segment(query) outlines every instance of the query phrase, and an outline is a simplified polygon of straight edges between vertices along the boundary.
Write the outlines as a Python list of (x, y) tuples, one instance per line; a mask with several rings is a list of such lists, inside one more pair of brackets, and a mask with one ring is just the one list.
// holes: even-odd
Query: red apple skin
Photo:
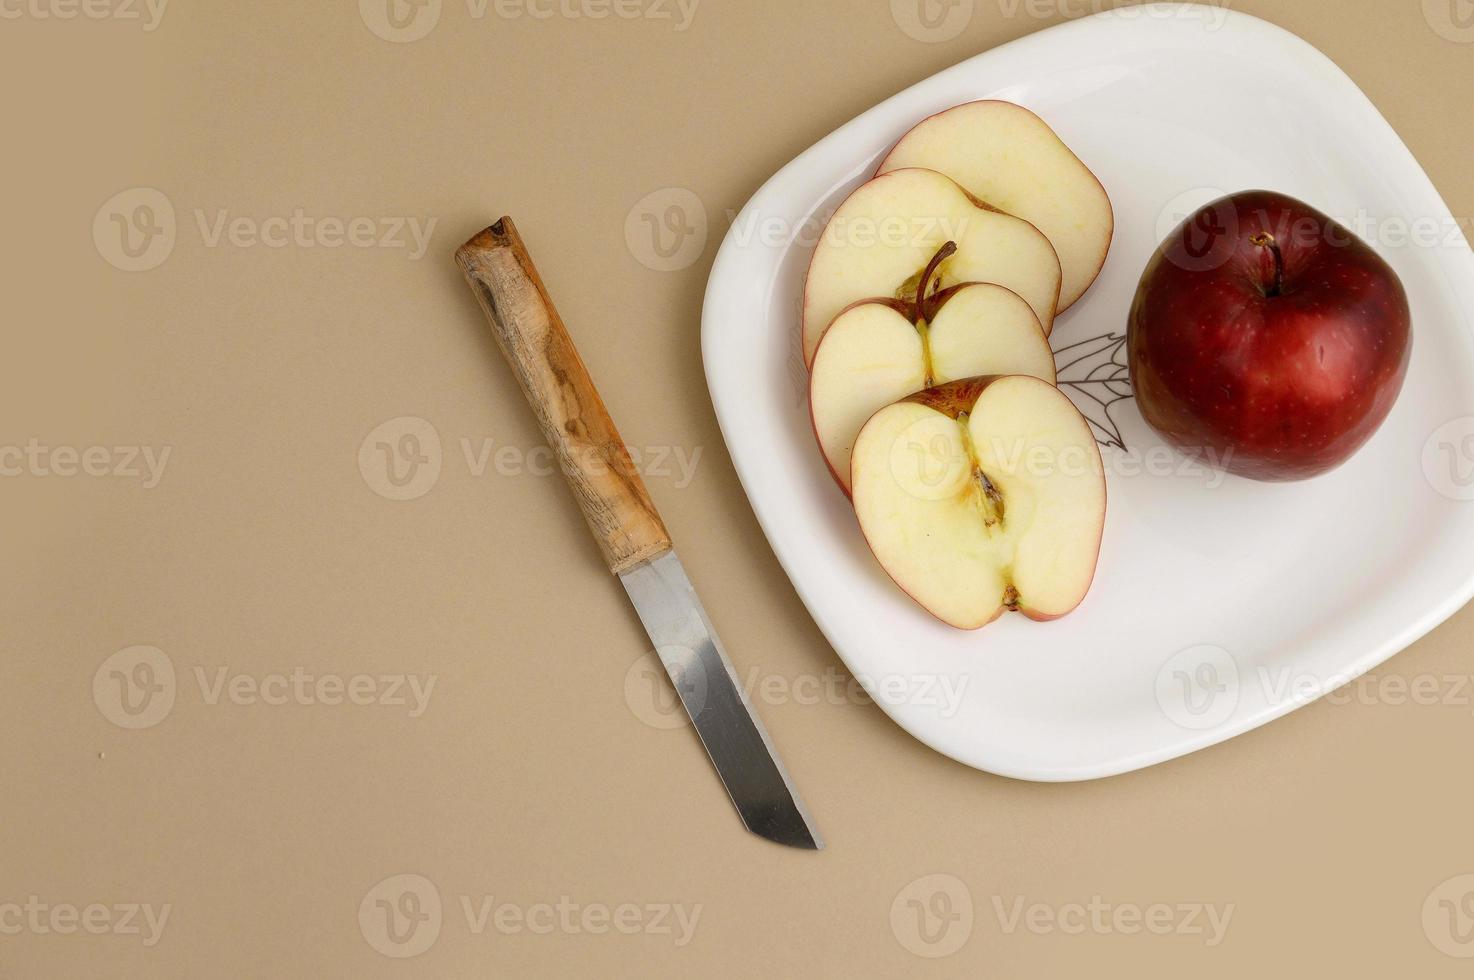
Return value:
[[(1349, 458), (1383, 422), (1401, 389), (1411, 351), (1410, 310), (1402, 283), (1387, 262), (1351, 232), (1310, 206), (1281, 194), (1263, 190), (1235, 193), (1208, 205), (1189, 218), (1162, 243), (1145, 270), (1128, 318), (1129, 369), (1143, 418), (1171, 444), (1189, 451), (1215, 450), (1218, 462), (1235, 474), (1266, 481), (1300, 480), (1327, 472)], [(1277, 295), (1275, 246), (1283, 258), (1282, 284)]]
[(959, 379), (934, 386), (912, 394), (901, 400), (928, 407), (953, 420), (959, 420), (963, 414), (972, 412), (979, 398), (990, 385), (1009, 375), (989, 375)]

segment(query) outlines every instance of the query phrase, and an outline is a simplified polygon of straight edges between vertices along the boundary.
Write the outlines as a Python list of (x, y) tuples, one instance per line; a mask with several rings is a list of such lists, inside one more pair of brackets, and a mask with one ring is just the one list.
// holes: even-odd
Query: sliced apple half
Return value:
[[(1033, 376), (1054, 384), (1056, 363), (1037, 316), (1023, 299), (1004, 287), (988, 283), (971, 283), (954, 286), (918, 301), (880, 300), (857, 303), (839, 315), (824, 333), (813, 362), (808, 392), (814, 432), (833, 476), (848, 494), (853, 444), (863, 425), (876, 411), (912, 393), (943, 383), (972, 376), (1014, 374)], [(932, 271), (955, 247), (950, 241), (934, 257), (923, 282), (933, 281)]]
[(928, 117), (904, 135), (879, 166), (878, 175), (907, 168), (931, 168), (952, 178), (976, 198), (990, 206), (1031, 222), (1049, 238), (1057, 253), (1064, 274), (1058, 308), (1066, 310), (1081, 297), (1097, 277), (1105, 261), (1113, 233), (1114, 221), (1111, 203), (1103, 185), (1041, 118), (1023, 107), (1005, 101), (989, 100), (963, 104)]
[(1105, 516), (1105, 487), (1100, 456), (1090, 429), (1068, 398), (1048, 383), (1033, 377), (1004, 376), (964, 379), (923, 391), (878, 411), (861, 429), (852, 458), (853, 503), (867, 542), (884, 569), (901, 588), (941, 621), (962, 629), (977, 629), (1011, 609), (1037, 620), (1055, 619), (1073, 610), (1085, 596), (1093, 578)]
[(925, 267), (944, 242), (955, 241), (957, 251), (936, 269), (944, 287), (966, 282), (991, 282), (1007, 287), (1026, 300), (1047, 334), (1051, 329), (1060, 287), (1060, 264), (1048, 239), (1029, 222), (995, 210), (976, 200), (951, 179), (928, 169), (903, 169), (872, 179), (855, 190), (829, 220), (812, 256), (805, 284), (802, 323), (805, 364), (811, 365), (821, 336), (832, 320), (853, 303), (876, 298), (913, 299)]

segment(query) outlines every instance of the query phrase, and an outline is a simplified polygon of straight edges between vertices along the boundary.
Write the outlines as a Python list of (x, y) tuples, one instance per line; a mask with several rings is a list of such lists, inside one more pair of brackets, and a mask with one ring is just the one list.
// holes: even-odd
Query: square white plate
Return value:
[[(895, 96), (828, 136), (772, 177), (737, 217), (712, 270), (703, 313), (703, 357), (721, 429), (761, 525), (799, 594), (838, 654), (898, 724), (936, 750), (982, 770), (1033, 780), (1086, 780), (1140, 768), (1210, 745), (1277, 717), (1377, 665), (1448, 617), (1474, 594), (1474, 402), (1474, 261), (1444, 203), (1406, 146), (1349, 78), (1306, 42), (1258, 19), (1221, 9), (1165, 4), (1108, 13), (1055, 27), (967, 60)], [(1117, 231), (1103, 275), (1084, 299), (1057, 321), (1051, 343), (1061, 348), (1125, 331), (1128, 307), (1149, 254), (1177, 220), (1219, 193), (1261, 187), (1295, 196), (1351, 225), (1393, 264), (1411, 297), (1414, 352), (1403, 392), (1385, 425), (1351, 461), (1322, 478), (1280, 486), (1221, 476), (1172, 454), (1143, 422), (1132, 399), (1116, 402), (1109, 413), (1127, 450), (1105, 447), (1109, 504), (1099, 568), (1091, 594), (1070, 617), (1042, 625), (1012, 614), (978, 632), (959, 632), (935, 621), (891, 583), (869, 553), (846, 500), (828, 476), (811, 434), (797, 337), (800, 289), (815, 237), (840, 200), (872, 172), (881, 154), (914, 122), (946, 106), (982, 98), (1011, 100), (1037, 111), (1100, 177), (1115, 204)]]

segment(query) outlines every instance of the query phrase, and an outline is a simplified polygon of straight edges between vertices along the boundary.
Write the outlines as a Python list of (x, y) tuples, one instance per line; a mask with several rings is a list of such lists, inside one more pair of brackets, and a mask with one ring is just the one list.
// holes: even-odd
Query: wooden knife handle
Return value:
[(505, 216), (460, 247), (455, 256), (554, 452), (611, 572), (621, 573), (671, 550), (671, 540), (615, 426), (571, 340), (511, 219)]

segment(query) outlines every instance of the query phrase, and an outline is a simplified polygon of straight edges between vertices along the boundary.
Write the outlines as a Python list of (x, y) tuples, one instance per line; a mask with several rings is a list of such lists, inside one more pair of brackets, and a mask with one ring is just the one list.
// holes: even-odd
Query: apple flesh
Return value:
[(1047, 237), (1058, 254), (1063, 276), (1058, 306), (1061, 312), (1075, 303), (1096, 279), (1106, 259), (1114, 229), (1113, 208), (1102, 184), (1045, 122), (1029, 110), (1009, 102), (986, 99), (957, 106), (926, 118), (902, 137), (880, 164), (879, 175), (904, 168), (928, 168), (947, 175), (987, 205), (1030, 222)]
[(958, 379), (982, 375), (1021, 374), (1055, 383), (1054, 357), (1038, 319), (1028, 305), (1012, 291), (994, 284), (974, 283), (953, 287), (928, 304), (909, 304), (896, 301), (871, 301), (853, 305), (833, 321), (819, 344), (810, 376), (809, 399), (814, 432), (833, 476), (848, 494), (852, 448), (861, 428), (876, 411), (917, 391)]
[(1401, 389), (1411, 351), (1410, 311), (1403, 285), (1387, 262), (1349, 230), (1307, 204), (1271, 191), (1247, 191), (1216, 200), (1188, 218), (1162, 244), (1144, 271), (1128, 320), (1128, 358), (1136, 399), (1146, 421), (1172, 445), (1196, 452), (1212, 449), (1229, 471), (1258, 480), (1298, 480), (1324, 473), (1348, 459), (1383, 422)]
[(902, 169), (877, 177), (860, 186), (844, 201), (827, 224), (812, 257), (805, 284), (802, 323), (805, 364), (811, 366), (822, 334), (838, 315), (853, 303), (878, 298), (913, 300), (930, 259), (948, 241), (956, 242), (957, 250), (936, 269), (943, 288), (966, 282), (989, 282), (1008, 287), (1028, 303), (1047, 335), (1052, 326), (1060, 285), (1060, 264), (1048, 239), (1027, 221), (987, 208), (947, 177), (926, 169)]
[(964, 630), (980, 628), (1010, 609), (1036, 620), (1054, 619), (1073, 610), (1087, 593), (1094, 574), (1105, 516), (1105, 484), (1098, 448), (1088, 426), (1068, 398), (1044, 380), (1022, 376), (968, 378), (922, 391), (877, 412), (864, 426), (856, 442), (852, 462), (853, 502), (864, 536), (883, 568), (903, 590), (941, 621)]

